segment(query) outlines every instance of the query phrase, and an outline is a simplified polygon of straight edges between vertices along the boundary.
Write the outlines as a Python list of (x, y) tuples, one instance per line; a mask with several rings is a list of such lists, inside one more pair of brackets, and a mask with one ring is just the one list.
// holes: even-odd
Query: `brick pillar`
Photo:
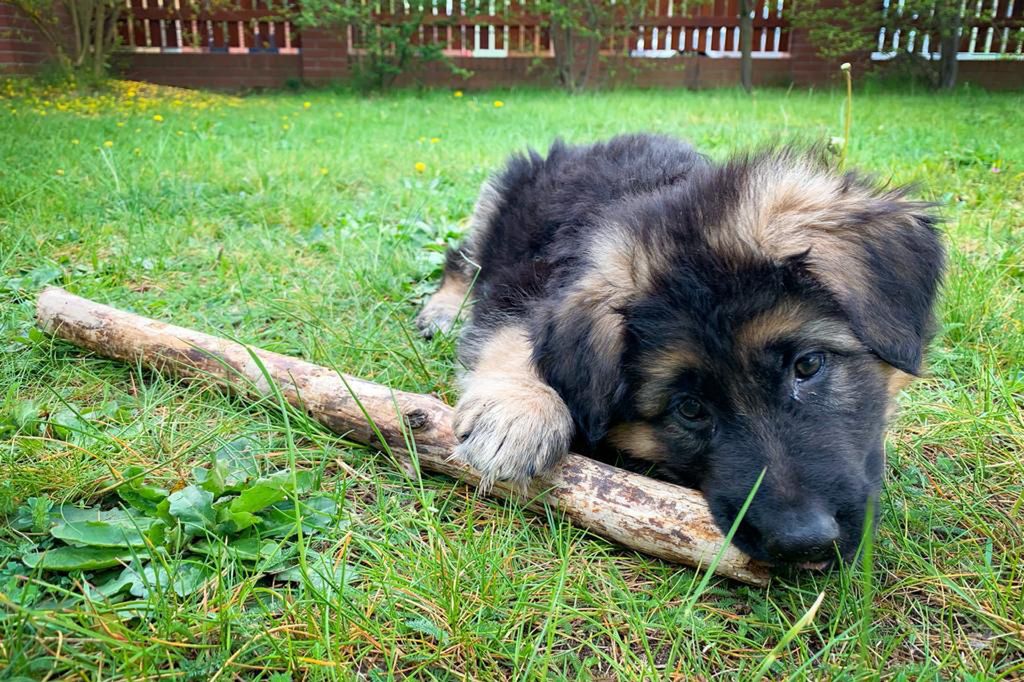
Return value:
[(314, 29), (304, 29), (301, 34), (301, 55), (302, 61), (301, 74), (303, 80), (312, 83), (321, 83), (348, 79), (350, 72), (347, 38), (344, 30)]
[(54, 56), (50, 45), (32, 22), (15, 6), (0, 0), (0, 74), (5, 75), (36, 73), (42, 65)]

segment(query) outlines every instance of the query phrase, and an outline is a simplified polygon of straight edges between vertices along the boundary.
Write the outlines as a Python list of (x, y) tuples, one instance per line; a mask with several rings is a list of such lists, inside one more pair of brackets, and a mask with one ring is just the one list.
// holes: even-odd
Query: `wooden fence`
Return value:
[(119, 32), (123, 49), (128, 52), (203, 53), (264, 53), (297, 54), (301, 46), (301, 40), (297, 30), (288, 18), (291, 4), (288, 0), (235, 0), (228, 6), (206, 2), (195, 3), (184, 0), (125, 0), (126, 8), (119, 19)]
[[(123, 50), (130, 52), (157, 52), (296, 53), (301, 47), (300, 35), (288, 17), (289, 0), (237, 0), (228, 7), (207, 2), (196, 3), (185, 0), (126, 0), (126, 10), (119, 21)], [(535, 1), (492, 0), (488, 2), (439, 0), (415, 8), (399, 0), (386, 0), (375, 5), (376, 22), (381, 26), (393, 25), (395, 20), (415, 11), (424, 13), (423, 24), (413, 42), (436, 45), (448, 56), (483, 58), (551, 55), (553, 48), (548, 24)], [(655, 58), (687, 52), (731, 57), (739, 54), (738, 0), (653, 0), (635, 16), (628, 18), (620, 30), (612, 31), (602, 49), (603, 53)], [(788, 25), (783, 14), (783, 0), (759, 0), (755, 8), (753, 50), (756, 57), (778, 57), (788, 50)], [(348, 34), (350, 48), (355, 54), (366, 47), (366, 38), (350, 27)]]
[[(965, 0), (963, 5), (961, 38), (958, 59), (963, 61), (982, 60), (1024, 60), (1024, 0)], [(874, 60), (887, 60), (902, 52), (914, 53), (933, 58), (938, 58), (939, 43), (938, 37), (922, 30), (894, 31), (889, 32), (882, 26), (878, 33), (877, 49), (872, 56)], [(906, 10), (904, 0), (882, 0), (885, 14), (903, 16)], [(909, 18), (911, 23), (930, 18), (913, 16)]]

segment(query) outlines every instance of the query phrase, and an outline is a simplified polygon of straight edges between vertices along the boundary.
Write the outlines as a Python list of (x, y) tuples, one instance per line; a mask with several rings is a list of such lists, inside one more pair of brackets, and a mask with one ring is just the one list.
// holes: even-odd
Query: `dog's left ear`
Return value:
[(924, 350), (933, 333), (933, 309), (945, 262), (944, 251), (930, 204), (904, 200), (901, 190), (848, 204), (832, 225), (818, 228), (831, 232), (825, 239), (817, 239), (805, 257), (806, 266), (832, 293), (849, 319), (854, 332), (879, 358), (898, 369), (911, 374), (920, 373)]

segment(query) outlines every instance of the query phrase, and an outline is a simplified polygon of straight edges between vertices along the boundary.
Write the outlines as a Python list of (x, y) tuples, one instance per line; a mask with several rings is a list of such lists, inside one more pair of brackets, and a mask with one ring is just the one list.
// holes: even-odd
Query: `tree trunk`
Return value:
[(752, 51), (753, 29), (753, 0), (740, 0), (740, 39), (741, 61), (741, 85), (747, 93), (752, 92)]
[(566, 90), (573, 93), (576, 89), (576, 80), (574, 70), (574, 59), (576, 47), (572, 28), (565, 26), (556, 21), (552, 25), (551, 30), (554, 52), (556, 75), (558, 82)]
[(944, 28), (940, 43), (940, 72), (939, 87), (944, 90), (952, 90), (956, 86), (958, 70), (958, 56), (962, 22), (959, 12), (954, 9), (948, 22), (944, 22)]
[[(185, 379), (194, 378), (259, 401), (280, 397), (336, 433), (396, 455), (423, 468), (452, 476), (476, 486), (480, 482), (479, 472), (450, 456), (458, 442), (451, 423), (452, 409), (433, 396), (408, 393), (346, 375), (304, 361), (111, 308), (51, 286), (38, 295), (36, 320), (41, 329), (98, 354)], [(496, 496), (518, 500), (532, 508), (554, 508), (578, 526), (633, 549), (676, 562), (706, 568), (719, 556), (716, 572), (750, 584), (766, 585), (769, 572), (733, 546), (726, 546), (701, 493), (636, 474), (570, 453), (551, 471), (533, 480), (525, 494), (500, 482), (491, 491)]]
[(95, 12), (93, 22), (93, 73), (94, 77), (99, 78), (103, 75), (104, 63), (104, 49), (105, 5), (105, 0), (97, 0), (95, 7)]

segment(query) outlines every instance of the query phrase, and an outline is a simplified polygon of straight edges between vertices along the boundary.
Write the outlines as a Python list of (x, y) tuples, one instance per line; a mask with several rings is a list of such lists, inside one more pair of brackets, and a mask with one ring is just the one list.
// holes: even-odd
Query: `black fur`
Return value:
[[(463, 246), (480, 269), (475, 285), (472, 315), (461, 342), (461, 354), (471, 368), (475, 350), (494, 330), (513, 321), (529, 328), (537, 370), (567, 403), (577, 428), (575, 447), (595, 457), (629, 459), (605, 440), (614, 425), (640, 421), (654, 426), (665, 452), (654, 473), (703, 491), (721, 528), (727, 531), (761, 471), (767, 472), (735, 541), (756, 559), (814, 562), (835, 553), (830, 541), (820, 548), (799, 533), (830, 535), (821, 525), (838, 524), (836, 541), (843, 557), (855, 551), (869, 509), (875, 509), (882, 482), (888, 375), (883, 363), (916, 374), (931, 331), (932, 309), (943, 266), (943, 249), (926, 206), (904, 200), (899, 192), (879, 192), (854, 175), (843, 179), (870, 195), (847, 220), (852, 229), (869, 281), (863, 289), (829, 288), (818, 278), (809, 252), (781, 259), (738, 257), (712, 238), (734, 218), (734, 209), (748, 194), (748, 172), (759, 156), (718, 166), (676, 139), (652, 136), (625, 136), (594, 146), (574, 147), (556, 141), (545, 159), (535, 153), (515, 157), (492, 182), (500, 198), (493, 217)], [(610, 225), (626, 227), (634, 249), (658, 256), (652, 284), (613, 311), (621, 323), (622, 343), (617, 354), (600, 353), (607, 327), (596, 325), (591, 309), (566, 307), (566, 296), (589, 272), (588, 247)], [(864, 346), (852, 349), (808, 328), (778, 339), (767, 347), (748, 348), (737, 343), (737, 332), (753, 319), (785, 305), (799, 305), (812, 319), (846, 327)], [(653, 415), (639, 401), (652, 356), (680, 347), (702, 358), (700, 365), (672, 377), (663, 403)], [(795, 359), (811, 351), (823, 352), (824, 368), (810, 380), (798, 381), (792, 372)], [(697, 423), (681, 417), (678, 408), (687, 395), (700, 399), (708, 416)], [(871, 230), (882, 222), (897, 225), (898, 230)]]

